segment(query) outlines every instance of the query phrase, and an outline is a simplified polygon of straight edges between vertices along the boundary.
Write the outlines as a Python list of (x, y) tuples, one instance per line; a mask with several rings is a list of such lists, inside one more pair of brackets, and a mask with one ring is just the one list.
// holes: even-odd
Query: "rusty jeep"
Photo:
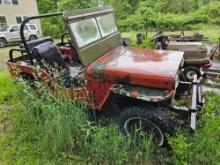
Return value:
[[(18, 49), (12, 49), (9, 54), (10, 59), (7, 63), (9, 71), (13, 77), (21, 76), (23, 79), (40, 82), (41, 84), (49, 87), (55, 83), (63, 87), (72, 101), (79, 100), (85, 101), (88, 109), (100, 112), (108, 112), (115, 116), (120, 129), (126, 136), (131, 136), (136, 132), (142, 137), (150, 134), (154, 135), (154, 142), (159, 146), (166, 144), (166, 139), (165, 134), (173, 134), (173, 125), (169, 116), (169, 111), (178, 114), (184, 113), (191, 122), (189, 127), (195, 131), (196, 125), (196, 116), (198, 111), (202, 109), (203, 102), (201, 81), (200, 77), (194, 76), (193, 81), (180, 81), (179, 78), (184, 61), (183, 56), (183, 52), (162, 50), (155, 50), (136, 48), (129, 48), (122, 40), (120, 34), (116, 25), (114, 12), (111, 6), (78, 10), (69, 12), (48, 14), (30, 17), (23, 21), (20, 30), (23, 46)], [(39, 19), (52, 16), (59, 16), (63, 17), (70, 39), (66, 42), (62, 42), (56, 45), (51, 37), (42, 38), (34, 41), (26, 42), (24, 36), (23, 30), (26, 23), (33, 19)], [(181, 91), (180, 87), (185, 85), (190, 86), (187, 97), (191, 96), (188, 107), (176, 107), (172, 103), (176, 95)], [(14, 52), (20, 52), (21, 56), (14, 58)], [(58, 73), (59, 79), (54, 76), (54, 72)]]

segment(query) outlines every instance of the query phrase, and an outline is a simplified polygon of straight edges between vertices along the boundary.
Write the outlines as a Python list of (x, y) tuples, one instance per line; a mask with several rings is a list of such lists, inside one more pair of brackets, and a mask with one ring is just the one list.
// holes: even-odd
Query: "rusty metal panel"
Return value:
[(32, 66), (27, 65), (27, 63), (22, 61), (17, 61), (16, 63), (8, 62), (6, 63), (9, 71), (13, 78), (15, 79), (20, 76), (22, 75), (20, 74), (27, 74), (33, 76), (33, 77), (38, 79), (41, 84), (44, 85), (50, 82), (52, 82), (54, 81), (52, 77), (47, 73), (47, 71), (41, 68), (36, 68)]
[(183, 59), (183, 52), (168, 51), (156, 50), (143, 49), (135, 48), (129, 48), (121, 46), (114, 49), (97, 60), (88, 67), (85, 74), (85, 78), (91, 81), (110, 81), (112, 82), (129, 84), (142, 86), (163, 89), (175, 89), (175, 85), (181, 63)]
[(153, 88), (149, 88), (137, 86), (134, 86), (122, 84), (116, 84), (110, 89), (113, 93), (129, 97), (145, 101), (150, 102), (159, 102), (170, 99), (174, 96), (174, 90), (162, 90)]

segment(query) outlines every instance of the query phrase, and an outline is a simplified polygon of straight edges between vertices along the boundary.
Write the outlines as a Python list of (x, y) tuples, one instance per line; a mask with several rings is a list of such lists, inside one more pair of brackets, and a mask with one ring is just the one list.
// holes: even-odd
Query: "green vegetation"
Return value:
[[(172, 148), (171, 152), (163, 148), (155, 150), (151, 142), (151, 138), (143, 140), (139, 143), (134, 143), (134, 141), (122, 135), (115, 124), (104, 117), (96, 119), (93, 113), (86, 111), (83, 103), (73, 103), (67, 98), (63, 96), (58, 99), (52, 95), (45, 89), (40, 88), (41, 94), (40, 96), (26, 87), (25, 84), (15, 84), (7, 72), (0, 72), (0, 164), (110, 164), (210, 164), (217, 165), (220, 161), (220, 104), (220, 96), (213, 93), (208, 93), (206, 97), (206, 106), (203, 111), (199, 112), (198, 126), (196, 134), (191, 134), (187, 128), (177, 128), (178, 130), (174, 136), (168, 138)], [(220, 14), (219, 10), (220, 2), (216, 0), (126, 0), (105, 0), (105, 4), (112, 4), (116, 12), (118, 24), (123, 36), (131, 38), (135, 47), (135, 37), (138, 32), (148, 34), (141, 47), (154, 47), (149, 38), (152, 37), (157, 30), (163, 30), (167, 34), (179, 34), (179, 30), (186, 30), (185, 34), (192, 34), (194, 29), (200, 31), (213, 42), (217, 41), (220, 33), (219, 22)], [(87, 0), (83, 1), (79, 0), (38, 0), (40, 13), (44, 13), (98, 6), (96, 0)], [(50, 18), (42, 21), (43, 34), (59, 38), (65, 29), (61, 18)], [(8, 48), (1, 49), (0, 56), (0, 60), (6, 61), (8, 57)], [(185, 102), (179, 102), (180, 106)]]
[[(205, 36), (208, 36), (212, 42), (216, 42), (220, 36), (219, 34), (220, 16), (219, 7), (220, 9), (220, 2), (217, 0), (183, 0), (179, 1), (175, 0), (124, 0), (120, 1), (116, 0), (102, 0), (106, 5), (110, 4), (115, 8), (117, 22), (120, 30), (122, 32), (140, 31), (145, 33), (151, 31), (169, 31), (184, 30), (189, 31), (195, 30), (204, 32)], [(77, 9), (81, 8), (85, 8), (98, 6), (98, 0), (94, 0), (90, 1), (86, 0), (85, 1), (77, 0), (56, 0), (52, 1), (48, 0), (38, 0), (39, 7), (40, 13), (44, 13)], [(58, 18), (50, 18), (42, 21), (42, 25), (43, 31), (45, 35), (50, 35), (56, 37), (61, 37), (59, 36), (66, 31), (62, 23), (62, 19)], [(212, 29), (217, 29), (213, 31), (217, 33), (213, 33)]]
[(174, 164), (218, 164), (220, 161), (220, 149), (219, 151), (220, 145), (219, 139), (220, 133), (220, 105), (218, 104), (220, 100), (220, 96), (213, 93), (208, 93), (206, 97), (207, 104), (206, 106), (203, 110), (197, 127), (198, 131), (193, 135), (191, 135), (187, 133), (182, 131), (178, 133), (176, 137), (174, 137), (170, 138), (170, 143), (173, 149), (173, 153), (172, 154), (171, 159)]
[[(82, 103), (72, 103), (70, 100), (63, 96), (57, 99), (52, 95), (45, 89), (39, 88), (41, 96), (36, 96), (34, 92), (21, 85), (16, 92), (13, 90), (7, 90), (2, 99), (4, 100), (9, 96), (14, 96), (17, 101), (9, 112), (4, 110), (0, 111), (3, 115), (7, 114), (7, 117), (0, 118), (0, 123), (5, 126), (6, 123), (11, 123), (10, 127), (7, 125), (7, 131), (3, 130), (4, 134), (0, 138), (0, 161), (4, 164), (77, 164), (122, 164), (131, 162), (138, 163), (147, 163), (149, 160), (152, 147), (150, 138), (139, 145), (133, 144), (132, 140), (123, 136), (114, 124), (105, 124), (108, 120), (102, 119), (95, 121), (89, 120), (89, 116)], [(0, 86), (1, 90), (7, 84), (9, 89), (14, 89), (13, 84), (8, 84), (9, 76), (4, 74), (2, 77)]]
[(172, 149), (172, 152), (162, 148), (155, 151), (151, 144), (151, 140), (147, 139), (137, 144), (130, 139), (126, 139), (118, 130), (116, 126), (105, 118), (97, 120), (92, 119), (91, 113), (86, 112), (83, 103), (72, 103), (65, 97), (55, 98), (44, 89), (40, 88), (42, 94), (40, 97), (35, 95), (31, 90), (24, 87), (24, 84), (20, 84), (15, 87), (9, 75), (1, 72), (0, 77), (1, 101), (12, 104), (11, 108), (7, 109), (2, 106), (0, 108), (0, 160), (1, 164), (149, 164), (147, 163), (157, 164), (161, 163), (166, 164), (218, 164), (220, 161), (220, 145), (219, 141), (220, 131), (220, 105), (216, 104), (220, 102), (220, 96), (213, 93), (209, 93), (206, 98), (207, 102), (205, 109), (201, 112), (197, 131), (194, 135), (189, 133), (187, 129), (180, 129), (177, 134), (169, 138)]
[(0, 104), (11, 103), (15, 97), (14, 96), (15, 89), (16, 89), (13, 81), (9, 75), (9, 74), (5, 72), (1, 72), (0, 70)]

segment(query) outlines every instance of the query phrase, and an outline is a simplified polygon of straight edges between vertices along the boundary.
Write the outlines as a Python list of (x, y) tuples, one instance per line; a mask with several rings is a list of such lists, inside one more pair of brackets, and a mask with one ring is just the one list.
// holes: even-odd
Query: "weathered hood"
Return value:
[(181, 63), (183, 59), (183, 52), (171, 51), (154, 50), (135, 48), (129, 48), (121, 46), (114, 49), (110, 52), (100, 58), (93, 63), (88, 67), (85, 75), (87, 79), (97, 81), (101, 81), (103, 80), (123, 83), (148, 87), (164, 89), (175, 89), (175, 82)]

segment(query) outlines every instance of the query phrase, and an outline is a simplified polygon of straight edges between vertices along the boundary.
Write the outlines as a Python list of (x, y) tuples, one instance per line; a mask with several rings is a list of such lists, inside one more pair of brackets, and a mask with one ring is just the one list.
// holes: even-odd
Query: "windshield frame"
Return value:
[[(80, 13), (79, 11), (75, 13), (68, 12), (64, 13), (64, 18), (69, 32), (73, 42), (77, 49), (78, 50), (83, 49), (100, 41), (104, 40), (104, 39), (114, 35), (120, 32), (117, 30), (119, 29), (116, 22), (115, 15), (115, 14), (112, 7), (111, 6), (107, 6), (105, 7), (99, 8), (95, 8), (94, 7), (95, 11), (91, 11), (94, 9), (88, 9), (87, 13)], [(101, 38), (92, 42), (81, 47), (78, 45), (77, 40), (75, 34), (72, 30), (71, 28), (71, 24), (77, 22), (89, 19), (92, 19), (90, 18), (95, 18), (97, 27), (98, 27), (99, 34), (101, 35)], [(97, 20), (97, 17), (108, 16), (106, 15), (111, 15), (113, 16), (113, 20), (115, 25), (116, 31), (108, 35), (104, 36), (102, 36), (102, 34), (100, 30), (99, 24)], [(100, 8), (100, 12), (99, 10)]]

